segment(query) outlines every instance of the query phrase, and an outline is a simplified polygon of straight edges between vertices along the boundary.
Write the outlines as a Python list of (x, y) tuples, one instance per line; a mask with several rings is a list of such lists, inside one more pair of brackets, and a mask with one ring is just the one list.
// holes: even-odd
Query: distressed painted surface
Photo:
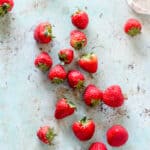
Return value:
[[(64, 0), (15, 0), (15, 7), (12, 13), (0, 19), (0, 97), (0, 149), (7, 150), (82, 150), (88, 150), (89, 145), (94, 141), (102, 141), (106, 143), (105, 134), (106, 130), (111, 126), (119, 123), (123, 125), (128, 129), (130, 136), (128, 143), (117, 150), (149, 150), (150, 142), (150, 82), (150, 73), (149, 69), (150, 63), (150, 18), (147, 16), (138, 16), (127, 7), (125, 0), (113, 0), (106, 1), (98, 0)], [(59, 63), (57, 56), (58, 49), (69, 47), (69, 33), (74, 28), (70, 22), (70, 16), (76, 8), (86, 9), (90, 16), (90, 23), (88, 29), (84, 31), (88, 36), (88, 46), (82, 52), (94, 51), (99, 57), (99, 70), (92, 80), (86, 73), (87, 83), (94, 83), (102, 89), (104, 89), (108, 86), (114, 84), (120, 84), (124, 91), (129, 96), (123, 108), (113, 110), (104, 106), (91, 109), (84, 105), (78, 92), (73, 93), (68, 87), (67, 84), (58, 86), (54, 86), (48, 81), (47, 76), (43, 74), (35, 68), (33, 62), (36, 55), (40, 52), (39, 48), (43, 48), (50, 53), (54, 60), (54, 64)], [(97, 126), (95, 135), (89, 142), (79, 142), (72, 133), (70, 127), (72, 122), (81, 118), (85, 114), (94, 119)], [(33, 39), (33, 30), (38, 23), (49, 20), (54, 26), (53, 30), (56, 37), (51, 45), (45, 46), (37, 45)], [(52, 117), (57, 99), (66, 96), (73, 100), (78, 105), (78, 110), (75, 115), (61, 121), (57, 121)], [(41, 125), (49, 124), (55, 128), (58, 135), (53, 146), (49, 147), (40, 143), (36, 137), (36, 131)], [(142, 22), (144, 26), (142, 35), (132, 38), (124, 34), (122, 27), (125, 21), (130, 17), (136, 17)], [(112, 148), (108, 146), (108, 150), (116, 150), (116, 148)], [(66, 68), (72, 68), (72, 65)]]

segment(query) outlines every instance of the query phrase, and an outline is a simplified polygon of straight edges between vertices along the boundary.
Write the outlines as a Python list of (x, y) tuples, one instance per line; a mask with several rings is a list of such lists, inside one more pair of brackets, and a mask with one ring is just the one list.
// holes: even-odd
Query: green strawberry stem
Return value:
[(0, 7), (0, 16), (4, 16), (8, 11), (8, 10), (10, 7), (10, 5), (6, 3), (5, 3), (1, 6)]
[(55, 78), (51, 81), (54, 83), (59, 84), (63, 82), (64, 80), (59, 78)]
[(84, 125), (88, 123), (89, 119), (88, 120), (86, 116), (84, 116), (79, 122), (83, 125)]
[(76, 14), (79, 14), (82, 10), (79, 8), (78, 8), (76, 12)]
[(80, 80), (79, 79), (77, 86), (76, 84), (75, 88), (80, 89), (84, 87), (84, 81)]
[(92, 107), (94, 107), (100, 104), (100, 100), (96, 99), (92, 99), (91, 104)]
[(75, 47), (73, 47), (77, 50), (79, 50), (83, 48), (84, 46), (85, 40), (83, 40), (75, 43)]
[(67, 62), (68, 61), (66, 55), (64, 54), (59, 54), (59, 59), (62, 61)]
[(37, 67), (42, 71), (45, 72), (49, 70), (49, 68), (46, 64), (40, 63), (39, 63)]
[(139, 28), (135, 28), (135, 27), (131, 29), (128, 31), (128, 34), (132, 36), (136, 36), (136, 35), (141, 33), (140, 29)]
[(53, 38), (55, 38), (55, 35), (54, 37), (52, 33), (52, 29), (51, 25), (47, 25), (45, 30), (45, 34), (44, 32), (45, 36)]
[(84, 54), (83, 53), (82, 58), (89, 59), (91, 59), (91, 56), (95, 53), (91, 52), (90, 53)]
[(53, 140), (55, 137), (56, 136), (58, 135), (54, 133), (54, 129), (52, 128), (50, 129), (49, 129), (46, 135), (47, 140), (48, 140), (50, 145), (51, 145)]
[(73, 108), (77, 109), (75, 105), (72, 101), (67, 101), (67, 102), (71, 108)]

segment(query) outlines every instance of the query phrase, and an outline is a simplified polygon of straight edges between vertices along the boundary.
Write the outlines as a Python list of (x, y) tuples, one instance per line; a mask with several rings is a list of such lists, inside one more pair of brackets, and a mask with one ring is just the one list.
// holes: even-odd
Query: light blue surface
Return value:
[[(125, 126), (129, 132), (129, 140), (127, 144), (120, 148), (112, 148), (107, 145), (109, 150), (150, 150), (150, 58), (150, 18), (147, 16), (141, 16), (137, 15), (129, 8), (124, 0), (73, 0), (15, 0), (15, 7), (11, 13), (0, 20), (0, 97), (0, 149), (3, 150), (88, 150), (89, 145), (94, 141), (101, 141), (106, 143), (105, 133), (108, 128), (115, 124), (119, 123)], [(107, 110), (100, 111), (100, 107), (93, 109), (86, 107), (80, 98), (79, 92), (74, 94), (71, 90), (66, 93), (64, 90), (68, 88), (67, 84), (58, 86), (53, 85), (48, 81), (47, 76), (36, 69), (33, 62), (35, 57), (40, 51), (33, 38), (33, 30), (38, 23), (49, 20), (54, 27), (53, 32), (56, 37), (51, 45), (38, 47), (44, 47), (47, 51), (51, 50), (50, 54), (54, 60), (54, 64), (59, 63), (57, 56), (57, 52), (62, 48), (69, 47), (69, 34), (72, 29), (75, 29), (70, 22), (70, 15), (78, 8), (83, 9), (87, 11), (90, 17), (90, 23), (88, 27), (85, 31), (88, 37), (88, 45), (83, 52), (92, 51), (98, 55), (99, 61), (99, 71), (92, 80), (86, 73), (87, 83), (94, 83), (102, 89), (104, 89), (108, 86), (114, 84), (120, 84), (124, 92), (128, 95), (128, 99), (123, 107), (119, 109), (113, 110), (104, 106)], [(93, 138), (87, 142), (79, 142), (72, 133), (70, 128), (73, 121), (80, 119), (85, 114), (96, 121), (96, 132)], [(56, 121), (53, 116), (56, 100), (65, 95), (74, 101), (78, 107), (78, 111), (73, 116), (61, 121)], [(36, 136), (36, 132), (39, 127), (47, 124), (55, 128), (58, 135), (54, 142), (55, 145), (50, 147), (40, 143)], [(123, 31), (123, 26), (126, 20), (131, 17), (138, 18), (143, 24), (143, 30), (141, 35), (134, 38), (128, 37)], [(66, 69), (72, 68), (73, 64)], [(149, 112), (145, 113), (147, 108)]]

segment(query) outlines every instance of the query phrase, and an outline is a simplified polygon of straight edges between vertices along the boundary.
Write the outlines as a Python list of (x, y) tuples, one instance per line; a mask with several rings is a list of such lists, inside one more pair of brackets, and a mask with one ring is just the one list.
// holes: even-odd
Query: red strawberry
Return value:
[(73, 123), (72, 128), (73, 131), (76, 137), (81, 141), (86, 141), (90, 139), (91, 139), (94, 134), (95, 130), (95, 122), (94, 124), (93, 120), (88, 119), (85, 117), (83, 118), (79, 121)]
[(39, 140), (46, 144), (50, 144), (48, 145), (52, 144), (52, 142), (53, 140), (56, 135), (54, 132), (54, 130), (48, 126), (42, 126), (44, 127), (39, 127), (41, 128), (37, 131), (37, 135), (39, 139)]
[(89, 21), (88, 14), (86, 12), (79, 10), (77, 11), (71, 16), (71, 20), (73, 25), (80, 29), (85, 29), (88, 25)]
[(127, 21), (124, 27), (124, 29), (125, 33), (129, 34), (131, 36), (135, 36), (140, 33), (141, 33), (142, 26), (140, 22), (138, 20), (134, 19), (131, 19), (127, 20)]
[(50, 23), (46, 22), (42, 23), (40, 23), (36, 28), (34, 32), (34, 36), (35, 40), (39, 43), (45, 44), (51, 42), (53, 37), (52, 32), (52, 27)]
[(87, 44), (87, 39), (86, 35), (82, 32), (77, 30), (73, 30), (70, 34), (70, 45), (77, 50), (79, 50), (86, 46)]
[(14, 6), (14, 1), (12, 0), (0, 0), (0, 16), (4, 16), (7, 12), (11, 11)]
[(61, 65), (56, 65), (52, 68), (51, 69), (48, 75), (49, 79), (54, 83), (59, 83), (57, 84), (61, 83), (66, 79), (67, 75), (67, 74), (63, 66)]
[(100, 90), (94, 85), (91, 84), (87, 86), (84, 93), (83, 97), (85, 102), (88, 106), (95, 106), (99, 104), (101, 99), (102, 99), (103, 95), (103, 92)]
[(92, 53), (88, 53), (90, 54), (86, 54), (81, 57), (78, 62), (79, 66), (86, 71), (90, 73), (95, 73), (97, 71), (98, 67), (98, 59), (96, 55)]
[(60, 51), (58, 55), (60, 60), (66, 64), (70, 64), (72, 61), (74, 57), (74, 53), (72, 49), (64, 49), (60, 50)]
[(92, 143), (89, 149), (90, 150), (107, 150), (106, 145), (100, 142), (94, 142), (96, 143)]
[(76, 106), (71, 102), (64, 98), (63, 98), (59, 100), (56, 105), (55, 116), (56, 119), (62, 119), (73, 114), (76, 108)]
[(84, 76), (80, 71), (76, 70), (71, 70), (70, 72), (69, 70), (68, 77), (68, 82), (70, 86), (70, 87), (80, 89), (84, 86), (85, 77)]
[(108, 128), (107, 135), (107, 140), (110, 145), (114, 147), (118, 147), (123, 145), (127, 142), (128, 138), (128, 132), (123, 126), (119, 125), (116, 125), (112, 126), (109, 130)]
[(41, 52), (36, 58), (34, 62), (35, 66), (39, 68), (40, 70), (44, 72), (49, 70), (52, 65), (53, 64), (52, 59), (47, 52)]
[(123, 105), (124, 101), (124, 99), (125, 99), (121, 89), (120, 86), (116, 85), (115, 85), (108, 87), (103, 93), (103, 102), (107, 105), (111, 107), (119, 107)]

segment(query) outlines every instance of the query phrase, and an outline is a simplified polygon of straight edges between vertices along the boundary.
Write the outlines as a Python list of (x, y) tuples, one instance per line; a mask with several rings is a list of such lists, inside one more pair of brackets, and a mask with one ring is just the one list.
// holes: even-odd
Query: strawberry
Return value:
[(37, 132), (37, 136), (39, 139), (41, 141), (46, 144), (47, 144), (51, 145), (53, 140), (54, 140), (54, 139), (56, 135), (54, 132), (54, 129), (53, 129), (48, 126), (42, 126), (44, 127), (40, 127), (40, 128)]
[(87, 86), (84, 92), (83, 97), (83, 98), (85, 102), (88, 106), (95, 106), (99, 104), (101, 99), (102, 99), (103, 95), (103, 92), (94, 85), (91, 84)]
[(125, 99), (121, 89), (119, 85), (113, 85), (109, 87), (103, 92), (103, 102), (107, 105), (111, 107), (119, 107), (123, 105), (124, 101), (124, 99)]
[(36, 58), (34, 62), (35, 66), (39, 68), (40, 70), (44, 72), (48, 71), (51, 67), (53, 63), (52, 60), (52, 59), (47, 52), (41, 52)]
[(90, 73), (95, 73), (97, 71), (98, 67), (98, 59), (96, 55), (92, 53), (87, 53), (89, 54), (85, 54), (79, 59), (78, 63), (81, 68)]
[(63, 66), (61, 65), (56, 65), (52, 68), (51, 69), (48, 75), (49, 79), (54, 83), (59, 83), (57, 84), (61, 83), (66, 79), (67, 75), (67, 74)]
[(93, 143), (92, 143), (89, 149), (90, 150), (107, 150), (106, 145), (100, 142), (95, 142)]
[(80, 71), (76, 70), (71, 70), (70, 72), (69, 70), (68, 77), (68, 82), (70, 86), (70, 87), (80, 89), (84, 86), (85, 77), (84, 76)]
[(88, 25), (89, 21), (88, 14), (85, 12), (81, 10), (76, 11), (71, 17), (71, 20), (73, 25), (80, 29), (85, 29)]
[(110, 145), (114, 147), (118, 147), (123, 145), (127, 142), (128, 138), (128, 132), (123, 126), (119, 125), (115, 125), (113, 126), (109, 129), (108, 130), (106, 136), (107, 136), (107, 140)]
[(137, 20), (132, 18), (128, 20), (127, 21), (124, 26), (124, 29), (125, 33), (126, 33), (131, 36), (135, 36), (140, 33), (141, 33), (142, 27), (141, 23)]
[(59, 100), (56, 105), (55, 116), (56, 119), (62, 119), (73, 114), (76, 108), (76, 107), (72, 102), (67, 100), (66, 98), (63, 98)]
[(74, 53), (72, 49), (63, 49), (59, 51), (58, 55), (60, 60), (66, 64), (70, 64), (72, 61), (74, 57)]
[(52, 41), (53, 36), (52, 33), (52, 27), (50, 23), (46, 22), (42, 23), (40, 23), (36, 28), (34, 32), (34, 39), (39, 43), (46, 44)]
[(79, 121), (73, 123), (72, 128), (73, 131), (75, 136), (81, 141), (86, 141), (90, 139), (91, 139), (94, 134), (95, 130), (95, 122), (94, 124), (93, 120), (88, 119), (85, 117), (83, 118)]
[(14, 1), (12, 0), (0, 0), (0, 16), (3, 16), (7, 13), (11, 11), (14, 6)]
[(74, 49), (79, 50), (86, 46), (87, 44), (87, 39), (86, 35), (82, 32), (77, 30), (73, 30), (70, 34), (70, 44)]

